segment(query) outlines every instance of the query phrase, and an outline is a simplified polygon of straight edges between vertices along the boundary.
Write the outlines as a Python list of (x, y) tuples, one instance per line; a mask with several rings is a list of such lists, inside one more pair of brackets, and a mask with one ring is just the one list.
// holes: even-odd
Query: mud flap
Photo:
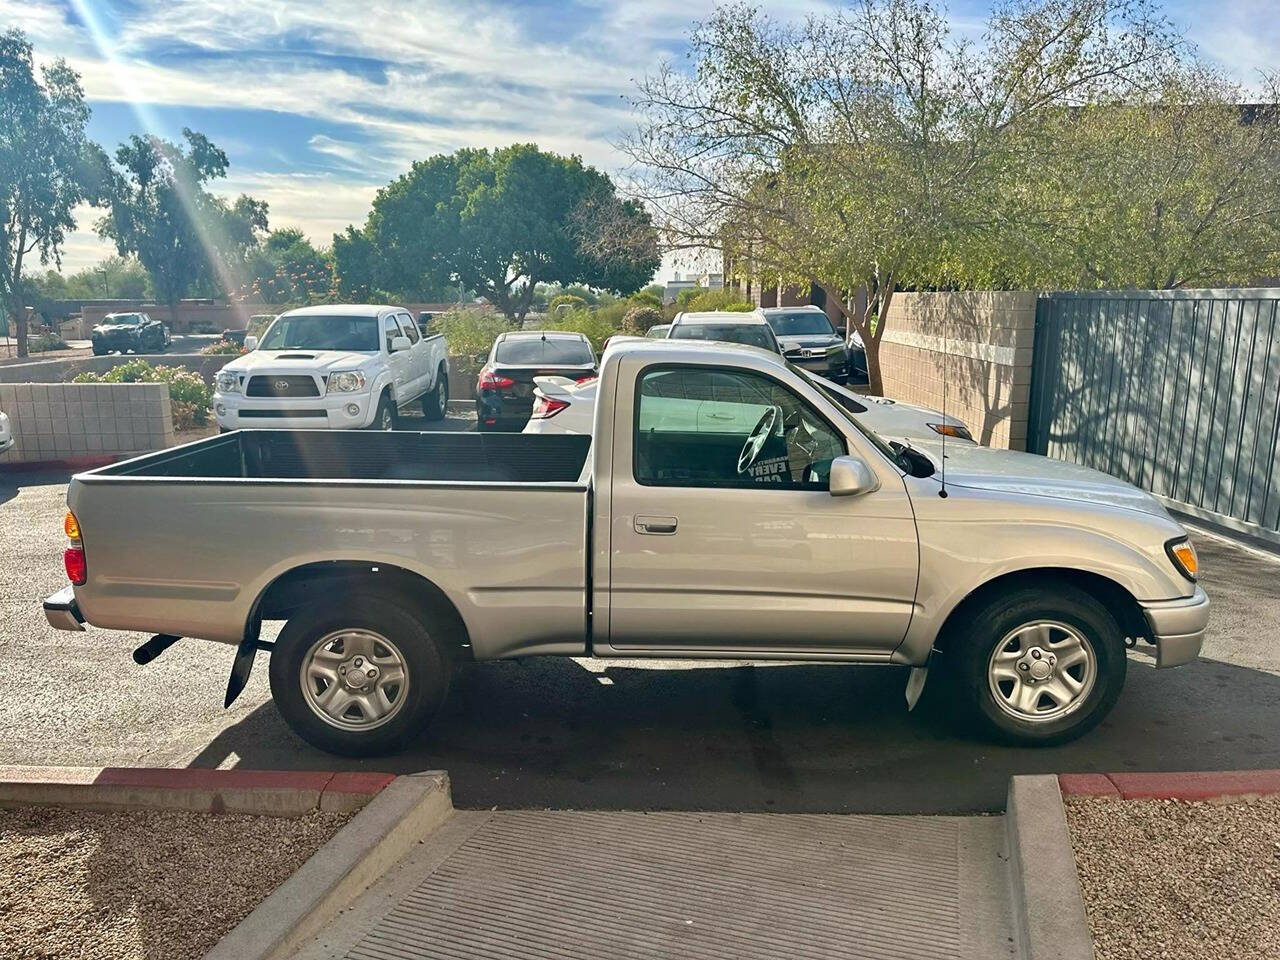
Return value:
[(905, 694), (909, 711), (914, 709), (923, 691), (928, 673), (928, 664), (924, 666), (911, 668), (905, 690)]
[(251, 621), (241, 642), (238, 646), (229, 677), (223, 708), (229, 708), (244, 690), (250, 676), (256, 654), (260, 650), (269, 650), (275, 645), (259, 641), (261, 619), (255, 616)]

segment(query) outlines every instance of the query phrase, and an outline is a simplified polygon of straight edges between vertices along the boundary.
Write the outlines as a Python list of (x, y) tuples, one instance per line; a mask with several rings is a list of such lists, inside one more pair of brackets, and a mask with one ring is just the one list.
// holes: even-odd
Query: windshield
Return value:
[(497, 344), (494, 359), (496, 363), (516, 365), (568, 365), (577, 366), (593, 364), (594, 360), (588, 343), (582, 340), (563, 338), (522, 337), (505, 339)]
[(140, 314), (121, 314), (117, 315), (109, 315), (104, 317), (103, 324), (118, 324), (122, 325), (137, 324), (141, 322), (142, 318)]
[(798, 311), (793, 313), (767, 314), (767, 319), (775, 334), (779, 336), (823, 335), (834, 336), (834, 330), (826, 314), (814, 311)]
[(673, 339), (686, 339), (734, 343), (758, 347), (777, 353), (778, 349), (775, 341), (768, 327), (761, 324), (677, 324), (671, 328), (669, 337)]
[(284, 350), (291, 349), (332, 350), (376, 353), (379, 348), (377, 319), (369, 316), (298, 315), (280, 317), (266, 332), (259, 346), (260, 350)]
[(909, 465), (904, 465), (902, 456), (880, 435), (863, 424), (848, 408), (848, 400), (825, 385), (822, 379), (814, 376), (804, 369), (787, 361), (787, 367), (794, 373), (800, 376), (821, 392), (838, 409), (845, 419), (866, 437), (891, 462), (906, 472), (911, 472)]

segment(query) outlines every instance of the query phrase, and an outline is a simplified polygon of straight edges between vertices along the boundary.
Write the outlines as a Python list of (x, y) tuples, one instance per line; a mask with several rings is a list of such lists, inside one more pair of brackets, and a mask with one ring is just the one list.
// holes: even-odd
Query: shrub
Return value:
[(69, 349), (69, 345), (57, 334), (51, 333), (28, 336), (27, 346), (29, 353), (44, 352)]
[(644, 290), (637, 293), (628, 298), (627, 303), (629, 307), (648, 306), (661, 311), (663, 304), (662, 297), (647, 290)]
[(246, 352), (243, 346), (230, 340), (221, 340), (203, 347), (199, 352), (204, 355), (238, 355)]
[(555, 296), (549, 301), (548, 312), (551, 316), (556, 317), (566, 313), (585, 310), (588, 302), (580, 296), (565, 293)]
[(622, 331), (628, 335), (645, 336), (652, 326), (666, 322), (661, 310), (648, 305), (633, 306), (626, 314), (622, 323)]
[(85, 371), (72, 379), (77, 383), (127, 383), (162, 382), (167, 384), (171, 403), (172, 418), (175, 429), (182, 430), (206, 424), (211, 410), (212, 390), (199, 375), (181, 368), (166, 366), (153, 366), (144, 359), (138, 358), (118, 365), (104, 375)]
[(444, 336), (450, 356), (468, 358), (481, 353), (487, 353), (498, 335), (512, 330), (513, 326), (499, 314), (473, 308), (457, 308), (447, 312), (433, 321), (433, 328)]
[(628, 304), (624, 301), (613, 301), (605, 305), (598, 306), (593, 312), (601, 322), (610, 324), (615, 328), (621, 328), (625, 316), (628, 310)]
[(749, 312), (755, 309), (753, 305), (743, 300), (733, 290), (724, 289), (702, 292), (690, 299), (684, 310), (692, 312), (714, 311)]
[(602, 351), (605, 340), (620, 332), (619, 328), (602, 315), (600, 311), (592, 312), (585, 310), (578, 310), (568, 314), (550, 324), (549, 329), (582, 333), (588, 337), (598, 355)]

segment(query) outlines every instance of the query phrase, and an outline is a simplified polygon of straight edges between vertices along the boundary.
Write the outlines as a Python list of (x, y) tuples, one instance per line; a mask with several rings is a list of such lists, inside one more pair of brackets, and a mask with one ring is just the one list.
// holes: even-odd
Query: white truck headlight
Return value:
[(367, 384), (364, 372), (358, 371), (345, 371), (331, 373), (328, 378), (328, 391), (333, 392), (356, 392), (364, 390)]
[(240, 382), (238, 373), (222, 370), (217, 373), (215, 380), (215, 385), (218, 392), (223, 393), (240, 393)]

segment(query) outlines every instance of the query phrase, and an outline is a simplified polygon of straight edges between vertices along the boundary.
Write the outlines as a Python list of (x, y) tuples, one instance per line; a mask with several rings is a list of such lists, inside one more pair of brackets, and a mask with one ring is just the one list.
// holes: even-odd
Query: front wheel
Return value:
[(290, 619), (276, 640), (269, 666), (272, 697), (286, 722), (301, 738), (324, 751), (347, 756), (374, 756), (394, 751), (419, 734), (445, 700), (451, 673), (443, 627), (424, 612), (404, 607), (393, 597), (368, 594), (320, 603)]
[(444, 419), (447, 413), (447, 407), (449, 392), (448, 376), (446, 367), (442, 365), (438, 373), (434, 389), (422, 397), (422, 407), (425, 418), (431, 421), (439, 421)]
[(396, 407), (389, 392), (384, 392), (381, 396), (372, 423), (365, 429), (377, 431), (392, 431), (396, 429), (397, 423)]
[(954, 676), (961, 704), (975, 721), (998, 739), (1021, 745), (1054, 745), (1077, 738), (1098, 724), (1112, 709), (1123, 687), (1127, 664), (1121, 628), (1105, 607), (1091, 595), (1067, 583), (1037, 588), (1021, 588), (996, 598), (966, 618), (949, 645), (947, 659), (955, 658)]

